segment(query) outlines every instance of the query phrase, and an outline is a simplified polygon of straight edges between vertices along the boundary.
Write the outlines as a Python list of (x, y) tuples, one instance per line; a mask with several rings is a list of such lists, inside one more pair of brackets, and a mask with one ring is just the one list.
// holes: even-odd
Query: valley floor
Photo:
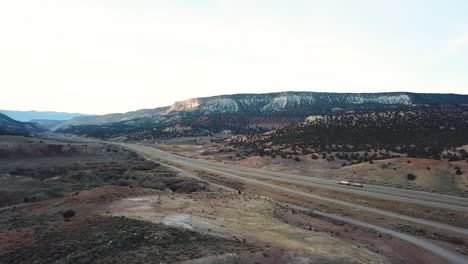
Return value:
[[(0, 259), (5, 263), (149, 263), (402, 263), (464, 263), (468, 258), (468, 215), (456, 198), (447, 205), (453, 209), (415, 205), (409, 202), (396, 204), (374, 196), (356, 194), (345, 189), (331, 190), (322, 182), (315, 187), (302, 183), (284, 181), (283, 176), (276, 178), (261, 178), (270, 173), (246, 170), (228, 158), (222, 162), (211, 163), (207, 160), (220, 158), (201, 154), (206, 146), (180, 145), (149, 146), (108, 142), (62, 141), (9, 137), (1, 137), (0, 142)], [(159, 149), (198, 158), (188, 159)], [(63, 213), (71, 209), (76, 215), (65, 218)]]

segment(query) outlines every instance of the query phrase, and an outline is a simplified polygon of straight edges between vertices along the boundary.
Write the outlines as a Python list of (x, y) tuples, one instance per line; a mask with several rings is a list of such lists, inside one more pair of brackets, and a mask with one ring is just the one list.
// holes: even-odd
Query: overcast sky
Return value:
[(307, 91), (365, 92), (401, 91), (468, 94), (468, 1), (464, 0), (287, 0), (231, 0), (169, 0), (165, 1), (107, 0), (74, 1), (58, 0), (0, 0), (0, 109), (27, 110), (47, 110), (104, 114), (168, 105), (175, 101), (195, 97), (236, 93), (257, 93), (292, 90)]

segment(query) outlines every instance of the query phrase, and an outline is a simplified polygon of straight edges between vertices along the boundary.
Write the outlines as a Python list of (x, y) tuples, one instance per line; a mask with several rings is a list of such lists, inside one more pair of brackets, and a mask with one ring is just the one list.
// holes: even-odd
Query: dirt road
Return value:
[(375, 225), (359, 221), (344, 217), (309, 209), (304, 207), (292, 205), (286, 205), (289, 207), (295, 209), (299, 211), (303, 211), (331, 219), (340, 221), (348, 223), (353, 225), (358, 226), (377, 231), (381, 233), (387, 234), (419, 246), (454, 263), (467, 263), (468, 259), (464, 256), (457, 254), (435, 245), (427, 241), (411, 236), (404, 234)]
[[(277, 190), (314, 199), (321, 200), (342, 205), (361, 210), (364, 210), (401, 220), (412, 222), (456, 233), (468, 235), (468, 230), (461, 228), (407, 216), (383, 210), (355, 204), (345, 201), (323, 197), (309, 193), (300, 191), (269, 183), (254, 178), (259, 178), (277, 180), (279, 179), (285, 182), (306, 184), (309, 182), (303, 177), (296, 180), (298, 176), (294, 175), (283, 175), (280, 173), (273, 173), (242, 167), (220, 164), (202, 160), (196, 160), (165, 152), (157, 149), (136, 144), (118, 143), (112, 143), (144, 155), (148, 158), (166, 162), (169, 166), (178, 167), (189, 168), (207, 171), (246, 182), (262, 185)], [(428, 250), (444, 258), (452, 263), (468, 263), (468, 258), (464, 256), (438, 246), (428, 241), (404, 234), (368, 223), (315, 211), (314, 213), (322, 214), (322, 216), (326, 217), (371, 229), (394, 236), (412, 243)], [(450, 199), (441, 201), (441, 196), (428, 193), (410, 191), (391, 188), (398, 191), (396, 195), (387, 195), (386, 198), (397, 202), (403, 201), (407, 202), (410, 199), (417, 203), (427, 206), (438, 206), (453, 207), (459, 210), (466, 210), (467, 208), (459, 204), (464, 198), (456, 197), (452, 200)], [(340, 191), (351, 193), (376, 195), (378, 188), (373, 188), (374, 192), (335, 186), (330, 186), (330, 181), (322, 179), (311, 179), (310, 183), (325, 188), (335, 187)], [(438, 196), (439, 202), (432, 202)], [(414, 198), (401, 197), (405, 195), (413, 197)]]

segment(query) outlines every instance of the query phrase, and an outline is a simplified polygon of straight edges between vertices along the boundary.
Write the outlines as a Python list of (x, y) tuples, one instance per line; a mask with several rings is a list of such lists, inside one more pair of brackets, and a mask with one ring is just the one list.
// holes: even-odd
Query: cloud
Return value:
[(455, 37), (447, 42), (446, 53), (450, 55), (454, 55), (460, 52), (462, 49), (467, 48), (468, 48), (468, 31), (467, 31), (459, 34)]

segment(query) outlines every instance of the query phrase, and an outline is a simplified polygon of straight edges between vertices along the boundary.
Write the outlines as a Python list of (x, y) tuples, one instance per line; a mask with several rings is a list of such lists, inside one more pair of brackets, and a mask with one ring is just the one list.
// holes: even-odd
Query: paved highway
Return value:
[[(418, 191), (366, 184), (365, 188), (361, 188), (339, 185), (333, 180), (326, 179), (309, 176), (305, 176), (268, 171), (226, 164), (222, 164), (217, 162), (189, 158), (173, 154), (153, 148), (147, 147), (146, 151), (150, 151), (153, 155), (157, 155), (159, 158), (168, 159), (174, 162), (179, 161), (183, 161), (193, 165), (206, 166), (213, 169), (248, 177), (254, 177), (304, 185), (306, 186), (315, 187), (348, 193), (373, 197), (386, 200), (410, 203), (432, 207), (455, 210), (464, 212), (468, 212), (468, 198)], [(136, 146), (141, 150), (142, 145), (119, 143), (115, 143), (125, 147), (135, 149)]]

